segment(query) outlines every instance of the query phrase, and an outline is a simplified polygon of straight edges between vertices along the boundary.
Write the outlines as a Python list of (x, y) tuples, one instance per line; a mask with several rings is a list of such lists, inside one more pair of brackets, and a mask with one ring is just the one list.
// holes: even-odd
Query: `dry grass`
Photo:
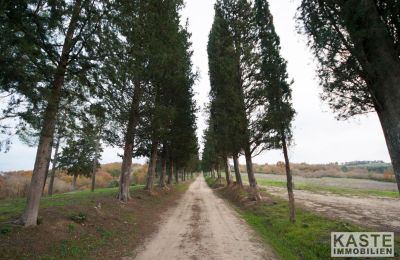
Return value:
[[(291, 164), (291, 168), (293, 175), (312, 178), (330, 177), (341, 178), (348, 178), (369, 179), (381, 181), (386, 181), (395, 182), (395, 177), (392, 169), (386, 169), (383, 173), (379, 172), (370, 171), (366, 168), (360, 167), (354, 167), (348, 168), (344, 172), (341, 165), (335, 164), (309, 164), (303, 163), (299, 164), (295, 163)], [(274, 174), (281, 175), (285, 175), (285, 170), (283, 162), (279, 162), (275, 165), (263, 164), (265, 165), (255, 164), (253, 165), (255, 174), (256, 173)], [(240, 165), (241, 171), (246, 172), (245, 165)]]
[[(0, 199), (25, 197), (29, 188), (32, 175), (32, 171), (15, 171), (5, 173), (0, 178)], [(117, 183), (119, 180), (120, 171), (121, 167), (121, 163), (109, 163), (101, 166), (96, 173), (96, 188), (108, 188), (111, 182)], [(73, 177), (66, 174), (65, 172), (57, 171), (55, 178), (53, 191), (56, 193), (63, 193), (72, 191), (72, 181)], [(132, 183), (139, 184), (144, 184), (146, 179), (147, 169), (147, 165), (133, 164), (132, 167)], [(78, 177), (76, 185), (76, 190), (83, 190), (90, 189), (91, 185), (91, 178), (83, 177)], [(49, 179), (47, 179), (44, 194), (47, 194), (48, 190), (48, 185)]]

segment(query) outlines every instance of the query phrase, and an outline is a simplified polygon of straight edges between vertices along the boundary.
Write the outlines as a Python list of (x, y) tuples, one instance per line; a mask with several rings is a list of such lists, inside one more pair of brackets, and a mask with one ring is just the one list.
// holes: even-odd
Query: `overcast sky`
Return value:
[[(300, 0), (270, 0), (270, 6), (274, 19), (276, 30), (281, 39), (282, 55), (288, 62), (288, 72), (290, 77), (294, 79), (293, 90), (293, 101), (297, 114), (294, 124), (294, 137), (295, 143), (290, 149), (290, 157), (293, 162), (324, 163), (335, 162), (343, 162), (355, 160), (380, 160), (389, 161), (389, 157), (381, 128), (376, 113), (357, 117), (348, 121), (337, 121), (328, 107), (319, 98), (320, 88), (315, 72), (315, 63), (312, 55), (306, 45), (306, 38), (298, 34), (295, 29), (295, 22), (293, 18)], [(208, 34), (212, 24), (214, 12), (213, 10), (214, 0), (186, 0), (186, 5), (183, 16), (188, 18), (192, 38), (194, 54), (193, 61), (195, 67), (199, 69), (201, 77), (195, 88), (197, 104), (202, 108), (208, 100), (209, 84), (208, 74), (207, 47)], [(9, 152), (5, 154), (0, 154), (0, 170), (32, 169), (35, 157), (36, 149), (27, 147), (14, 138), (14, 143)], [(255, 163), (275, 163), (283, 159), (280, 151), (268, 151), (254, 158)], [(123, 152), (118, 149), (106, 148), (103, 154), (103, 162), (110, 162), (121, 161), (117, 154)], [(198, 136), (202, 136), (205, 125), (205, 114), (201, 111), (198, 115)], [(143, 158), (139, 162), (144, 162)]]

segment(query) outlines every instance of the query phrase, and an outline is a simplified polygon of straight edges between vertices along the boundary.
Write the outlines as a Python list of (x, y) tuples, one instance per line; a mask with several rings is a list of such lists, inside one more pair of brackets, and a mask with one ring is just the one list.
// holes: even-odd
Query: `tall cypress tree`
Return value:
[(278, 36), (275, 31), (272, 16), (269, 9), (268, 2), (263, 0), (256, 0), (255, 5), (257, 13), (256, 17), (258, 27), (260, 42), (261, 56), (262, 64), (261, 62), (260, 78), (262, 85), (259, 94), (265, 97), (265, 101), (262, 125), (261, 131), (271, 134), (269, 136), (269, 148), (278, 148), (282, 149), (284, 155), (287, 180), (287, 187), (289, 199), (289, 208), (290, 215), (289, 217), (291, 222), (295, 222), (295, 210), (292, 179), (287, 148), (288, 144), (292, 138), (291, 125), (295, 112), (292, 107), (291, 98), (291, 91), (290, 87), (291, 83), (288, 79), (287, 68), (287, 63), (280, 54), (280, 41)]
[[(220, 155), (224, 162), (227, 183), (230, 184), (230, 171), (228, 162), (228, 158), (232, 155), (236, 155), (241, 151), (244, 140), (243, 136), (245, 132), (245, 119), (244, 121), (239, 81), (238, 62), (236, 58), (233, 37), (229, 29), (227, 20), (223, 17), (220, 9), (216, 5), (215, 12), (214, 22), (209, 36), (208, 47), (209, 72), (211, 89), (210, 94), (211, 101), (210, 108), (210, 114), (215, 132), (216, 146)], [(242, 186), (241, 176), (236, 170), (236, 182)]]
[[(0, 41), (1, 46), (0, 67), (0, 83), (1, 90), (15, 95), (17, 99), (33, 104), (43, 103), (44, 107), (42, 114), (42, 122), (35, 163), (31, 183), (28, 194), (26, 207), (21, 219), (21, 223), (26, 226), (32, 226), (36, 224), (43, 184), (48, 167), (58, 111), (62, 95), (66, 88), (64, 82), (79, 81), (86, 72), (94, 67), (97, 56), (94, 52), (98, 44), (96, 35), (102, 25), (103, 9), (106, 5), (96, 1), (77, 0), (73, 1), (34, 1), (22, 0), (1, 4), (2, 30), (6, 32), (4, 35), (7, 40)], [(16, 101), (12, 105), (21, 103)]]
[(148, 2), (138, 0), (127, 2), (122, 5), (117, 1), (114, 5), (109, 20), (113, 26), (110, 30), (104, 31), (103, 36), (104, 47), (103, 51), (107, 58), (104, 62), (99, 77), (104, 87), (99, 94), (104, 97), (108, 113), (112, 115), (121, 132), (117, 133), (111, 142), (123, 148), (124, 151), (122, 159), (121, 172), (117, 198), (122, 201), (127, 201), (130, 197), (129, 189), (130, 183), (131, 168), (135, 141), (137, 138), (137, 126), (140, 119), (140, 104), (143, 99), (144, 88), (148, 85), (145, 73), (146, 69), (146, 63), (148, 54), (147, 37), (153, 29), (148, 17)]
[(245, 129), (243, 136), (242, 150), (244, 153), (246, 161), (246, 166), (249, 182), (256, 199), (261, 198), (257, 189), (257, 183), (254, 175), (252, 163), (252, 157), (259, 144), (258, 140), (258, 134), (255, 127), (257, 119), (254, 115), (256, 113), (258, 104), (253, 96), (253, 90), (257, 83), (256, 77), (259, 64), (259, 57), (257, 49), (258, 40), (254, 9), (252, 3), (246, 0), (240, 0), (236, 1), (218, 1), (216, 5), (220, 9), (223, 16), (228, 21), (229, 29), (232, 33), (235, 50), (236, 63), (238, 67), (238, 82), (240, 97), (240, 105), (242, 108), (240, 115), (243, 119), (240, 121), (244, 121)]
[(345, 119), (354, 115), (370, 112), (375, 110), (378, 115), (384, 134), (396, 177), (398, 188), (400, 193), (400, 123), (400, 89), (398, 85), (400, 78), (399, 38), (400, 22), (399, 11), (400, 5), (398, 1), (348, 0), (343, 1), (321, 0), (303, 0), (299, 8), (298, 19), (302, 23), (301, 32), (309, 36), (309, 44), (319, 62), (318, 72), (323, 88), (323, 98), (338, 114), (339, 118)]

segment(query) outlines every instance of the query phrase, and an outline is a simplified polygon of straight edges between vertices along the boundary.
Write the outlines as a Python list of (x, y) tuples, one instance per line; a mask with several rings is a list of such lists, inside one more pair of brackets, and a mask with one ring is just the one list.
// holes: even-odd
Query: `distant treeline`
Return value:
[(376, 172), (383, 173), (387, 170), (392, 170), (392, 164), (379, 160), (375, 160), (377, 161), (355, 161), (343, 163), (341, 168), (344, 172), (348, 171), (349, 168), (364, 168), (368, 170), (368, 172)]

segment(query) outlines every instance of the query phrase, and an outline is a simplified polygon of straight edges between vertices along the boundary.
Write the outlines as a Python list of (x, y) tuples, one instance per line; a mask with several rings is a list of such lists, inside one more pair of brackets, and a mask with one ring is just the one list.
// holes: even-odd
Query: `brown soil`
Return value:
[[(43, 218), (43, 224), (33, 228), (12, 227), (11, 231), (5, 235), (0, 235), (0, 259), (42, 258), (71, 259), (81, 258), (104, 259), (119, 259), (130, 254), (135, 247), (143, 242), (145, 237), (157, 230), (156, 222), (160, 221), (162, 215), (169, 207), (173, 206), (183, 193), (172, 188), (171, 190), (159, 189), (151, 196), (146, 191), (140, 190), (132, 192), (132, 199), (127, 203), (122, 203), (111, 197), (103, 197), (94, 199), (88, 203), (78, 205), (62, 207), (54, 207), (41, 210), (40, 214)], [(71, 220), (71, 215), (77, 214), (82, 211), (88, 218), (82, 223), (77, 223)]]

